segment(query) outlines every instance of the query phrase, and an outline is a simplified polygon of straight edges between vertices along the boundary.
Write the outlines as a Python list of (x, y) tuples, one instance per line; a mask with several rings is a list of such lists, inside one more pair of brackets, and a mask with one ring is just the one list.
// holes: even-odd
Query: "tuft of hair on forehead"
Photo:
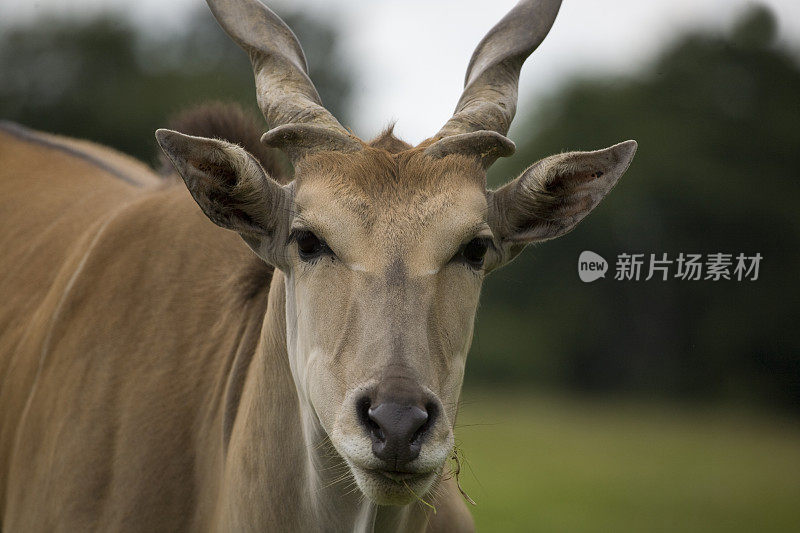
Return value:
[[(396, 153), (370, 143), (359, 151), (350, 153), (324, 152), (309, 155), (296, 166), (295, 178), (299, 187), (314, 184), (329, 188), (340, 198), (354, 196), (365, 200), (370, 199), (379, 201), (404, 202), (419, 194), (444, 193), (470, 186), (485, 190), (486, 174), (478, 159), (462, 154), (453, 154), (443, 158), (431, 157), (424, 152), (424, 146), (410, 147)], [(380, 136), (384, 143), (392, 142), (389, 134)]]
[(393, 131), (396, 123), (391, 123), (374, 139), (367, 144), (371, 147), (384, 150), (392, 154), (396, 154), (411, 149), (411, 145), (400, 139), (395, 136)]

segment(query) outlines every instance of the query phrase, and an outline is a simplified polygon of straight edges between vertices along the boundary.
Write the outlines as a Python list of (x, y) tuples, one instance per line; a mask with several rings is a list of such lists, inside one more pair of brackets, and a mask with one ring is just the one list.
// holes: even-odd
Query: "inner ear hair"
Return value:
[(544, 159), (531, 166), (519, 177), (495, 191), (490, 192), (493, 228), (500, 238), (510, 243), (524, 243), (552, 239), (569, 232), (593, 209), (616, 184), (628, 167), (637, 148), (636, 141), (627, 141), (605, 149), (591, 152), (574, 152), (555, 155)]
[(174, 131), (161, 129), (156, 132), (157, 140), (185, 183), (196, 202), (211, 221), (220, 226), (244, 234), (270, 234), (275, 224), (270, 209), (280, 202), (283, 192), (280, 186), (267, 176), (257, 160), (240, 146), (217, 139), (189, 136)]
[(237, 181), (237, 173), (235, 168), (230, 161), (221, 159), (217, 160), (203, 159), (189, 159), (188, 163), (199, 171), (220, 181), (224, 185), (232, 187), (236, 185)]

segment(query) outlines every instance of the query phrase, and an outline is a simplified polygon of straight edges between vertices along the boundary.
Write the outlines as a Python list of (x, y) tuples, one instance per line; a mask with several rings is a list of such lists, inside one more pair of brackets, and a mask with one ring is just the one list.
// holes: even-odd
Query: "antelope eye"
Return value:
[(314, 259), (321, 254), (326, 251), (327, 247), (324, 242), (319, 239), (316, 235), (309, 231), (301, 231), (296, 235), (295, 239), (297, 243), (299, 255), (302, 260), (307, 261)]
[(468, 242), (465, 246), (462, 252), (464, 258), (471, 266), (479, 268), (483, 265), (485, 255), (488, 248), (488, 243), (486, 239), (476, 238)]

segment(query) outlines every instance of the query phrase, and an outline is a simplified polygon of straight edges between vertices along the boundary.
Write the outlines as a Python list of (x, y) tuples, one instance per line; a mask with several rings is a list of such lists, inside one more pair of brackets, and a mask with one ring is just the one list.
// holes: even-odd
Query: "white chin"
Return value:
[(424, 498), (427, 502), (425, 497), (433, 486), (437, 478), (437, 472), (431, 472), (419, 474), (405, 474), (401, 476), (394, 474), (385, 474), (380, 471), (365, 469), (351, 463), (350, 467), (356, 482), (362, 493), (375, 503), (379, 505), (405, 505)]

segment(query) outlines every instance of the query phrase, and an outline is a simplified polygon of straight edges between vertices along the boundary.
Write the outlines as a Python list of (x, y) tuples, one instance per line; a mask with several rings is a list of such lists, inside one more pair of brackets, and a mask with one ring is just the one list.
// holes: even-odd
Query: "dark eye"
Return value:
[(467, 263), (474, 267), (479, 268), (483, 265), (485, 255), (488, 248), (488, 243), (486, 239), (476, 238), (468, 242), (463, 249), (462, 254)]
[(297, 243), (300, 258), (305, 261), (309, 261), (314, 259), (328, 250), (327, 245), (316, 236), (316, 235), (309, 231), (301, 231), (296, 234), (295, 239)]

